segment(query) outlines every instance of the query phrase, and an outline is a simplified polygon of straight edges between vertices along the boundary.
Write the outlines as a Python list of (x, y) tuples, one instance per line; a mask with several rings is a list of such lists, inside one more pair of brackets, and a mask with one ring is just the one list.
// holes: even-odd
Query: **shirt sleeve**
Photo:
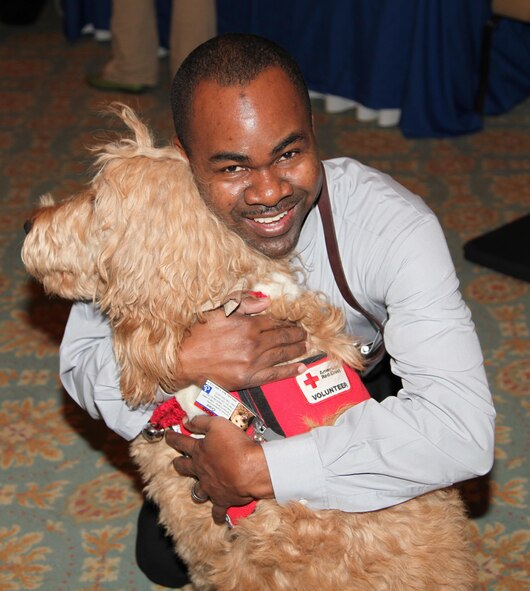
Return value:
[[(111, 331), (107, 319), (98, 308), (88, 303), (75, 303), (72, 307), (60, 349), (60, 376), (63, 385), (70, 396), (95, 419), (101, 419), (115, 432), (126, 439), (131, 440), (138, 435), (152, 414), (152, 406), (145, 406), (131, 409), (122, 398), (119, 386), (119, 375), (114, 355)], [(160, 392), (158, 397), (165, 397)]]
[(371, 399), (346, 411), (333, 426), (317, 428), (308, 433), (284, 440), (267, 442), (263, 446), (277, 501), (283, 503), (298, 499), (318, 509), (339, 509), (352, 512), (371, 511), (394, 505), (430, 491), (487, 473), (492, 467), (495, 413), (483, 365), (482, 353), (469, 311), (460, 294), (454, 268), (440, 226), (433, 215), (427, 217), (398, 245), (394, 244), (388, 251), (378, 272), (387, 275), (384, 300), (389, 314), (385, 330), (385, 344), (391, 358), (392, 371), (402, 379), (403, 387), (397, 396), (390, 396), (380, 403)]

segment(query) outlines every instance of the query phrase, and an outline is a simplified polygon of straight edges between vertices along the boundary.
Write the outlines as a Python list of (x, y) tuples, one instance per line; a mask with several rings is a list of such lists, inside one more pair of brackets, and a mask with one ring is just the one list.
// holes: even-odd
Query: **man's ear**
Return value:
[(187, 160), (189, 160), (188, 156), (179, 138), (175, 135), (172, 139), (172, 142), (174, 146), (181, 155)]

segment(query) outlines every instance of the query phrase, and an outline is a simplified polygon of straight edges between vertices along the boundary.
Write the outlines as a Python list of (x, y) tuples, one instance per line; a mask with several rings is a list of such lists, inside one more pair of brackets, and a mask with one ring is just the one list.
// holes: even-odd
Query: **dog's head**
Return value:
[(156, 383), (171, 391), (178, 366), (178, 351), (185, 332), (200, 317), (206, 302), (223, 300), (234, 290), (234, 277), (240, 278), (255, 270), (260, 255), (245, 245), (241, 238), (227, 229), (205, 205), (199, 194), (186, 158), (173, 146), (157, 148), (147, 128), (128, 107), (121, 105), (115, 110), (135, 136), (99, 147), (95, 175), (88, 190), (57, 205), (48, 195), (26, 226), (27, 232), (22, 251), (23, 261), (28, 271), (43, 284), (47, 292), (72, 300), (94, 300), (108, 316), (114, 330), (115, 351), (122, 370), (122, 391), (126, 399), (134, 404), (152, 401)]
[[(41, 198), (41, 206), (25, 225), (27, 233), (22, 250), (22, 259), (29, 273), (41, 282), (47, 292), (72, 300), (94, 300), (114, 319), (121, 318), (128, 306), (131, 314), (138, 314), (145, 308), (155, 314), (167, 292), (160, 294), (161, 284), (169, 285), (177, 280), (176, 272), (190, 266), (184, 264), (191, 247), (200, 248), (201, 213), (212, 223), (216, 223), (198, 195), (187, 160), (174, 147), (156, 148), (148, 130), (128, 107), (122, 106), (119, 116), (134, 133), (134, 139), (123, 139), (97, 148), (96, 173), (86, 191), (57, 204), (49, 194)], [(185, 284), (187, 289), (175, 289), (174, 297), (184, 296), (193, 286)], [(179, 276), (179, 288), (184, 277)]]
[(96, 297), (99, 281), (96, 264), (97, 244), (93, 238), (94, 206), (95, 193), (89, 190), (57, 205), (50, 194), (41, 197), (41, 206), (33, 216), (24, 226), (27, 234), (22, 250), (22, 259), (28, 272), (41, 282), (47, 293), (57, 295), (66, 299), (77, 300), (92, 299)]

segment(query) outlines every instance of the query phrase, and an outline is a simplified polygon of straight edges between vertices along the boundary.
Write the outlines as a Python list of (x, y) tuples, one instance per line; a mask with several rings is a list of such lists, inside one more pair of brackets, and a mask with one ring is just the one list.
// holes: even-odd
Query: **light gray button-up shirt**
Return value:
[[(391, 396), (379, 404), (372, 399), (347, 410), (333, 426), (321, 427), (292, 438), (262, 444), (278, 502), (301, 500), (315, 508), (335, 508), (352, 512), (374, 510), (394, 505), (429, 491), (489, 472), (493, 459), (494, 410), (483, 366), (482, 354), (469, 311), (460, 294), (454, 268), (443, 234), (435, 215), (422, 200), (388, 177), (349, 158), (324, 162), (341, 257), (349, 286), (359, 303), (382, 320), (386, 320), (385, 343), (392, 360), (392, 370), (404, 383), (397, 397)], [(102, 418), (111, 429), (129, 440), (135, 437), (151, 415), (152, 407), (130, 410), (122, 400), (109, 325), (99, 311), (87, 303), (74, 304), (61, 347), (61, 378), (68, 393), (95, 418)], [(329, 266), (318, 208), (313, 208), (305, 222), (297, 248), (298, 260), (307, 272), (307, 287), (327, 294), (332, 303), (344, 310), (349, 333), (368, 342), (374, 338), (374, 328), (342, 299)]]

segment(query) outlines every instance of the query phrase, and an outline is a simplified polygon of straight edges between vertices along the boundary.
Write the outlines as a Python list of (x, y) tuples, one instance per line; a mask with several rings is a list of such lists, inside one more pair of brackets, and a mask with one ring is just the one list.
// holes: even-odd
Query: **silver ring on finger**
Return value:
[(191, 489), (191, 495), (192, 501), (198, 504), (202, 504), (208, 501), (210, 497), (206, 496), (202, 496), (197, 493), (197, 486), (199, 485), (199, 481), (196, 481), (193, 485)]

